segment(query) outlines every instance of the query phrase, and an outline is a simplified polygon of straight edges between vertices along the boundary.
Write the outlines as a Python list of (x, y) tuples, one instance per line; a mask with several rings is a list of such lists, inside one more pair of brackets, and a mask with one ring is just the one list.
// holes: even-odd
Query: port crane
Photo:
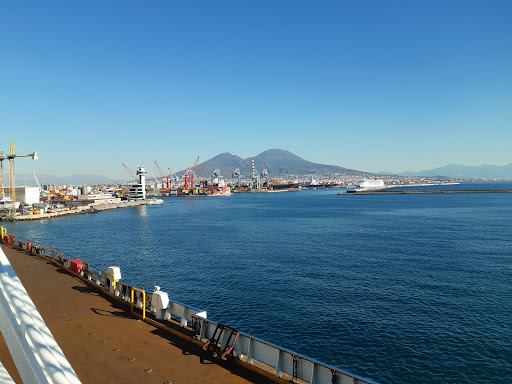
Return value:
[(197, 176), (197, 181), (199, 181), (199, 178), (206, 166), (207, 162), (205, 162)]
[(137, 178), (123, 162), (122, 164), (124, 167), (133, 178), (134, 180), (138, 182), (139, 180)]
[(264, 168), (260, 176), (260, 178), (263, 184), (263, 186), (265, 186), (264, 182), (266, 179), (266, 186), (269, 187), (269, 174), (267, 168)]
[(44, 195), (44, 191), (35, 172), (36, 171), (33, 171), (33, 175), (36, 182), (39, 188), (39, 192), (42, 197)]
[[(233, 171), (232, 176), (232, 181), (231, 183), (232, 187), (239, 186), (237, 187), (241, 187), (241, 173), (239, 168), (237, 168)], [(236, 186), (235, 181), (237, 177), (238, 179), (238, 183)]]
[(20, 157), (32, 157), (33, 160), (37, 160), (38, 156), (36, 152), (30, 154), (22, 155), (17, 155), (14, 153), (15, 143), (13, 140), (10, 145), (10, 150), (9, 155), (6, 156), (2, 151), (0, 154), (0, 164), (1, 168), (0, 173), (0, 186), (2, 190), (2, 197), (4, 197), (4, 187), (3, 164), (3, 160), (8, 159), (9, 161), (9, 185), (10, 195), (12, 210), (10, 210), (10, 215), (16, 210), (14, 209), (16, 200), (15, 197), (15, 180), (14, 159)]
[(221, 173), (219, 168), (218, 168), (214, 170), (214, 171), (211, 175), (211, 183), (212, 185), (217, 184), (219, 184), (219, 181), (222, 177)]
[(199, 160), (199, 156), (198, 156), (193, 167), (192, 168), (188, 168), (184, 175), (185, 182), (184, 189), (187, 190), (189, 185), (188, 183), (190, 180), (190, 186), (192, 186), (193, 188), (194, 182), (194, 172), (196, 167)]
[(160, 174), (162, 178), (162, 183), (164, 180), (165, 177), (166, 179), (167, 189), (171, 188), (170, 187), (169, 183), (169, 179), (168, 175), (166, 178), (164, 175), (156, 161), (155, 160), (155, 164), (157, 168), (157, 169)]
[(151, 172), (150, 172), (153, 177), (154, 177), (155, 181), (155, 188), (158, 188), (159, 182), (156, 176)]
[(170, 176), (171, 180), (171, 187), (174, 181), (175, 186), (176, 185), (177, 185), (179, 181), (179, 177), (173, 172), (172, 172), (170, 168), (168, 168), (168, 175)]

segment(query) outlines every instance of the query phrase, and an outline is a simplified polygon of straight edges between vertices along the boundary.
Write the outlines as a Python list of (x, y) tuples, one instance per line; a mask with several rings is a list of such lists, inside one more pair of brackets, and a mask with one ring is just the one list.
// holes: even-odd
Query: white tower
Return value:
[(142, 191), (142, 198), (145, 199), (146, 197), (145, 183), (145, 179), (147, 174), (145, 167), (141, 166), (139, 166), (136, 174), (139, 176), (139, 183), (141, 187)]

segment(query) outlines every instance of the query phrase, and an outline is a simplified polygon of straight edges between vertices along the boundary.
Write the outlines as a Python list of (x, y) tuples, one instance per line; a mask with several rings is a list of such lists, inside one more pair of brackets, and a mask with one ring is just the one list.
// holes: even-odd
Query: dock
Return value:
[(163, 199), (144, 199), (146, 200), (125, 201), (97, 204), (91, 204), (74, 208), (66, 208), (59, 211), (35, 214), (29, 214), (10, 217), (6, 216), (0, 217), (0, 221), (31, 221), (44, 220), (76, 215), (91, 213), (96, 213), (101, 211), (114, 209), (134, 207), (145, 205), (163, 205)]

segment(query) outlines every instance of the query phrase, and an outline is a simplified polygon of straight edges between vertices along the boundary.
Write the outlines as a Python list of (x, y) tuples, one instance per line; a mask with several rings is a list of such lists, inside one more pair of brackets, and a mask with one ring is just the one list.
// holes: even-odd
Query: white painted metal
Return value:
[(109, 267), (108, 268), (108, 273), (114, 275), (116, 282), (122, 279), (121, 275), (120, 268), (116, 266), (111, 266)]
[[(233, 350), (237, 358), (244, 361), (248, 364), (253, 365), (259, 363), (263, 363), (270, 367), (275, 369), (274, 374), (279, 377), (283, 377), (284, 374), (291, 376), (294, 374), (294, 359), (296, 362), (296, 378), (311, 384), (325, 384), (332, 383), (333, 375), (335, 375), (339, 384), (378, 384), (373, 381), (326, 365), (322, 363), (301, 355), (297, 354), (292, 351), (282, 348), (245, 334), (240, 333)], [(213, 336), (217, 324), (205, 319), (199, 319), (200, 323), (200, 330), (199, 339), (209, 338)], [(228, 335), (225, 329), (219, 338), (219, 342), (222, 350), (226, 345)]]
[[(337, 377), (336, 382), (340, 384), (377, 384), (376, 382), (330, 366), (248, 335), (240, 333), (233, 349), (234, 356), (250, 365), (258, 365), (262, 363), (275, 370), (274, 374), (278, 377), (288, 375), (304, 381), (311, 384), (328, 384), (333, 382), (333, 376)], [(160, 287), (155, 286), (153, 294), (146, 293), (146, 306), (151, 302), (150, 310), (156, 314), (157, 306), (161, 312), (167, 303), (164, 313), (159, 313), (156, 317), (160, 320), (178, 319), (182, 327), (192, 323), (192, 315), (199, 324), (196, 323), (196, 329), (199, 333), (197, 336), (199, 340), (209, 339), (213, 336), (218, 324), (207, 320), (207, 312), (169, 299), (165, 292), (160, 291)], [(116, 295), (127, 302), (131, 301), (128, 286), (124, 284), (117, 284)], [(105, 277), (99, 273), (88, 271), (88, 279), (94, 281), (99, 285), (105, 285)], [(225, 327), (218, 339), (222, 351), (226, 347), (230, 330)], [(141, 299), (134, 306), (139, 309), (143, 306)], [(121, 294), (124, 289), (125, 294)]]
[(13, 383), (13, 384), (15, 383), (11, 376), (10, 375), (1, 362), (0, 363), (0, 383), (10, 384)]
[(80, 383), (79, 379), (57, 343), (13, 269), (4, 253), (0, 247), (0, 328), (23, 383)]

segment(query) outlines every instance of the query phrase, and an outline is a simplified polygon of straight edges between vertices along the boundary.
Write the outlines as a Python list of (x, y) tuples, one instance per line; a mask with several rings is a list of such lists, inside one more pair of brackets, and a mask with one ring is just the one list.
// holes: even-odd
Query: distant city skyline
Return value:
[(478, 165), (506, 165), (512, 163), (509, 146), (512, 141), (512, 53), (509, 48), (512, 38), (512, 2), (502, 1), (436, 0), (422, 3), (406, 1), (275, 1), (242, 2), (220, 1), (129, 3), (81, 2), (3, 2), (0, 8), (1, 53), (0, 68), (0, 149), (8, 153), (10, 141), (16, 141), (16, 154), (38, 152), (40, 160), (16, 159), (16, 172), (59, 175), (100, 174), (116, 179), (126, 174), (121, 161), (133, 169), (138, 163), (151, 167), (156, 159), (162, 168), (175, 171), (188, 168), (199, 155), (201, 162), (226, 151), (246, 159), (272, 148), (285, 149), (311, 162), (334, 165), (367, 172), (398, 172), (427, 170), (451, 164)]

